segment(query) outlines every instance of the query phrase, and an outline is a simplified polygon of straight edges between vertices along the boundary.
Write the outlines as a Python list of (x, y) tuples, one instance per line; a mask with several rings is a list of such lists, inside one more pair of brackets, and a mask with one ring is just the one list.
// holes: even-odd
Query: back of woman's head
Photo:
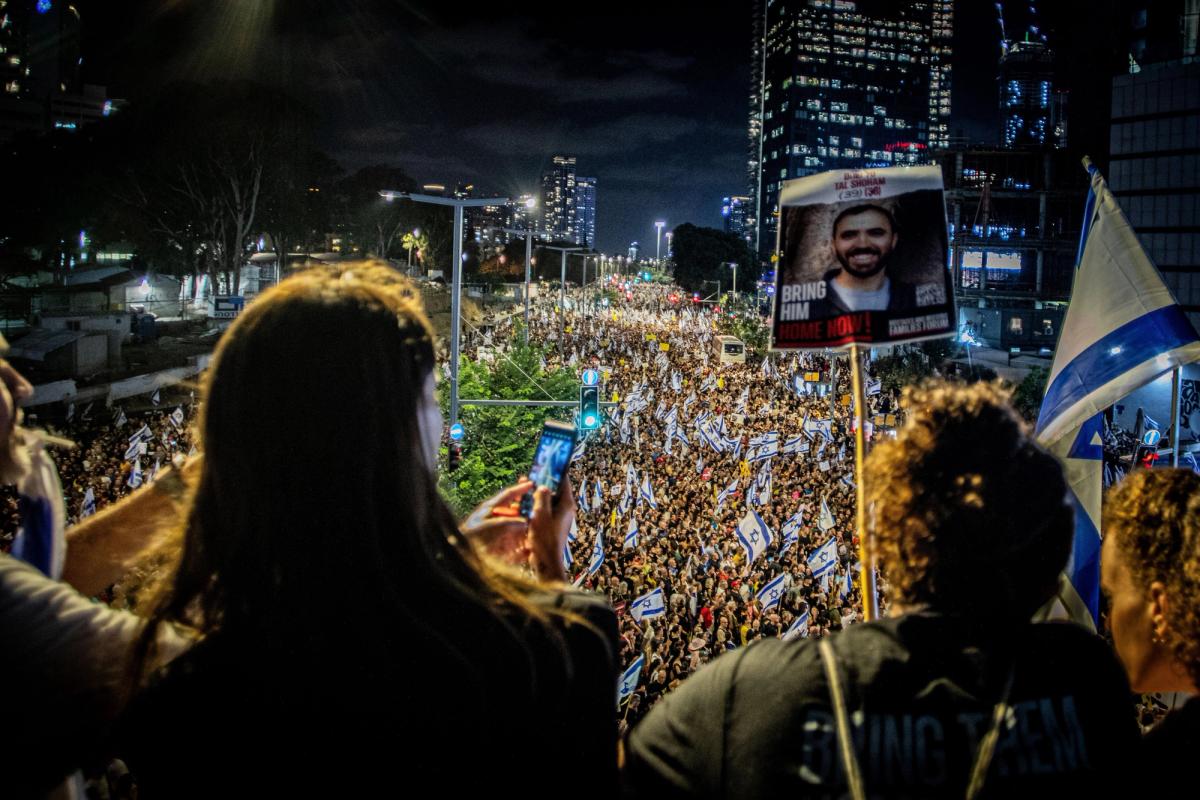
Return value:
[(873, 507), (872, 526), (868, 542), (896, 597), (904, 605), (924, 604), (940, 610), (961, 612), (984, 622), (1026, 621), (1050, 596), (1067, 559), (1072, 541), (1073, 515), (1061, 466), (1033, 440), (1001, 389), (988, 384), (961, 385), (932, 383), (906, 390), (903, 402), (909, 417), (894, 440), (884, 439), (867, 457), (865, 491)]
[(1102, 524), (1105, 537), (1113, 539), (1134, 586), (1149, 596), (1152, 583), (1161, 583), (1171, 601), (1166, 608), (1166, 626), (1162, 636), (1176, 663), (1185, 670), (1196, 685), (1200, 685), (1200, 476), (1189, 469), (1137, 469), (1105, 494)]

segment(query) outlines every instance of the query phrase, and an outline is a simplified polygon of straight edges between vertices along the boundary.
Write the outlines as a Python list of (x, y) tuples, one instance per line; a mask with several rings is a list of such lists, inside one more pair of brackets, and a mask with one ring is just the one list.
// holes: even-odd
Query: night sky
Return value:
[[(655, 219), (720, 227), (720, 198), (745, 192), (751, 19), (748, 3), (569, 3), (561, 15), (515, 16), (516, 3), (406, 3), (383, 0), (79, 0), (85, 31), (85, 81), (109, 85), (110, 95), (134, 100), (174, 79), (248, 78), (281, 85), (318, 112), (323, 122), (321, 144), (348, 172), (373, 162), (398, 165), (419, 182), (474, 182), (480, 191), (516, 194), (535, 190), (542, 170), (558, 152), (578, 156), (578, 174), (597, 177), (597, 235), (602, 252), (623, 252), (632, 239), (653, 248)], [(958, 0), (956, 14), (952, 131), (978, 141), (995, 141), (996, 98), (995, 71), (999, 34), (993, 2)], [(1060, 19), (1080, 3), (1056, 0)]]

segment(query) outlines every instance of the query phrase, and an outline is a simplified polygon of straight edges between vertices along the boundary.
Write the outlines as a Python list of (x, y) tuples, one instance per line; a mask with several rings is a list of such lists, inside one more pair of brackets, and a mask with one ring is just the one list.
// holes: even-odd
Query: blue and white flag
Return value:
[(798, 638), (807, 637), (810, 617), (810, 611), (807, 610), (795, 620), (781, 637), (785, 641), (789, 641)]
[(772, 366), (769, 359), (769, 356), (765, 356), (760, 368), (761, 374), (765, 377), (770, 377), (772, 373)]
[(806, 433), (813, 434), (818, 434), (828, 441), (832, 440), (833, 436), (832, 431), (832, 419), (819, 419), (815, 420), (806, 418), (803, 424), (803, 429)]
[(150, 399), (153, 405), (156, 406), (160, 405), (161, 400), (160, 395), (160, 389), (156, 389), (152, 394)]
[(152, 432), (147, 424), (143, 424), (144, 425), (127, 439), (131, 445), (154, 438)]
[(679, 393), (682, 388), (682, 375), (677, 371), (673, 371), (671, 375), (671, 385), (674, 392)]
[(1180, 459), (1181, 466), (1189, 467), (1195, 472), (1200, 473), (1200, 468), (1194, 455), (1191, 451), (1188, 451), (1183, 454)]
[(169, 416), (171, 423), (177, 428), (183, 425), (185, 418), (184, 412), (183, 412), (181, 407), (177, 407)]
[(633, 694), (637, 687), (639, 682), (640, 674), (645, 662), (644, 654), (640, 656), (623, 672), (619, 681), (617, 700), (619, 706), (623, 703)]
[(723, 440), (711, 432), (709, 424), (699, 426), (698, 430), (702, 439), (718, 454), (723, 452), (725, 448), (725, 444)]
[(586, 445), (586, 439), (580, 438), (574, 446), (570, 459), (570, 463), (574, 463), (584, 456)]
[(1151, 417), (1143, 411), (1143, 419), (1145, 427), (1148, 430), (1161, 431), (1161, 427), (1159, 423), (1151, 418)]
[(581, 510), (585, 512), (590, 512), (589, 496), (587, 484), (587, 479), (584, 479), (578, 495), (578, 505)]
[(728, 497), (738, 489), (739, 479), (735, 477), (733, 481), (719, 493), (716, 499), (717, 508), (720, 509)]
[(685, 399), (683, 404), (683, 408), (686, 413), (690, 406), (696, 401), (696, 393), (694, 388)]
[(749, 446), (754, 447), (759, 447), (766, 444), (778, 442), (779, 437), (778, 432), (769, 432), (751, 437), (748, 441)]
[(808, 565), (815, 579), (821, 579), (831, 573), (837, 563), (837, 556), (836, 537), (831, 537), (826, 543), (812, 553), (808, 560)]
[(563, 567), (565, 572), (569, 572), (573, 560), (570, 548), (569, 541), (564, 543), (564, 546), (562, 554)]
[(840, 585), (839, 598), (844, 600), (850, 595), (852, 584), (852, 580), (850, 571), (848, 571), (841, 576)]
[(598, 571), (604, 560), (603, 533), (603, 528), (598, 529), (591, 555), (591, 559), (587, 568), (587, 574), (591, 575)]
[(866, 396), (880, 395), (882, 386), (881, 379), (875, 378), (867, 378), (865, 388), (865, 392)]
[(623, 541), (623, 549), (629, 549), (638, 547), (639, 531), (638, 521), (635, 515), (631, 515), (629, 525)]
[(1074, 620), (1094, 628), (1099, 606), (1100, 513), (1103, 454), (1101, 412), (1133, 391), (1173, 368), (1200, 360), (1200, 338), (1139, 243), (1136, 235), (1095, 165), (1087, 164), (1092, 183), (1086, 205), (1071, 300), (1062, 328), (1036, 428), (1038, 440), (1062, 460), (1076, 507), (1076, 528), (1073, 548), (1056, 603)]
[(653, 492), (648, 473), (644, 474), (640, 489), (640, 497), (648, 503), (652, 508), (657, 509), (657, 504), (654, 497)]
[(779, 446), (778, 442), (771, 442), (761, 445), (755, 449), (751, 449), (747, 454), (747, 460), (752, 463), (772, 458), (779, 454)]
[(124, 408), (118, 407), (117, 413), (114, 420), (114, 427), (121, 427), (127, 423), (127, 418), (123, 409)]
[(593, 507), (599, 510), (603, 504), (602, 483), (601, 479), (597, 479), (595, 485), (593, 501)]
[(716, 377), (712, 374), (710, 374), (702, 380), (700, 387), (700, 391), (703, 392), (709, 391), (716, 387)]
[(132, 442), (127, 449), (124, 456), (124, 460), (128, 462), (134, 460), (141, 451), (142, 443), (140, 440)]
[(94, 514), (96, 510), (96, 502), (93, 489), (89, 486), (80, 507), (80, 519), (85, 518)]
[(633, 601), (628, 608), (635, 621), (640, 622), (646, 619), (665, 614), (665, 597), (662, 587), (658, 587)]
[(852, 489), (855, 487), (855, 483), (853, 479), (853, 472), (847, 472), (841, 477), (840, 482)]
[(703, 474), (704, 464), (702, 453), (698, 458), (696, 465), (696, 474)]
[(737, 413), (740, 414), (745, 415), (747, 411), (747, 405), (749, 397), (749, 388), (747, 385), (743, 390), (739, 398), (737, 409)]
[(761, 606), (761, 611), (765, 611), (779, 604), (785, 592), (784, 581), (786, 573), (781, 573), (761, 588), (756, 597)]
[(781, 525), (782, 539), (779, 548), (780, 553), (786, 553), (788, 549), (799, 541), (799, 531), (803, 523), (803, 511), (799, 510)]
[(784, 455), (792, 455), (807, 452), (809, 449), (809, 444), (803, 435), (799, 435), (786, 441), (779, 452)]
[(578, 538), (578, 526), (577, 519), (573, 516), (567, 539), (568, 542), (575, 542)]
[(818, 526), (823, 532), (832, 529), (837, 524), (829, 508), (825, 497), (822, 497), (818, 520)]
[(160, 468), (160, 460), (156, 457), (155, 462), (147, 479), (147, 482), (151, 483), (155, 481), (158, 472)]
[(771, 534), (765, 523), (757, 513), (751, 509), (746, 514), (737, 524), (737, 537), (747, 556), (747, 562), (751, 563), (764, 553), (772, 540)]
[[(26, 432), (31, 469), (17, 482), (19, 523), (11, 551), (12, 556), (31, 565), (55, 581), (61, 577), (67, 546), (65, 536), (65, 508), (60, 480), (53, 462), (45, 452), (43, 443), (37, 434)], [(93, 497), (89, 514), (96, 510)], [(85, 508), (88, 501), (85, 496)]]
[(135, 458), (134, 463), (127, 481), (127, 485), (131, 488), (136, 488), (140, 487), (143, 481), (143, 473), (140, 464), (140, 458)]

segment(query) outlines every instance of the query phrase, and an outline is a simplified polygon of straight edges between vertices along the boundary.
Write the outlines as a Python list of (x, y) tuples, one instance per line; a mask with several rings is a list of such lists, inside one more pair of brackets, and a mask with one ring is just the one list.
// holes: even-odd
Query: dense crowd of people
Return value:
[[(848, 364), (844, 360), (836, 392), (829, 389), (831, 357), (819, 354), (751, 357), (740, 363), (722, 363), (715, 338), (718, 315), (709, 305), (671, 302), (678, 287), (639, 285), (628, 299), (610, 307), (597, 305), (594, 293), (573, 295), (575, 309), (564, 321), (562, 342), (547, 358), (547, 368), (596, 369), (602, 374), (605, 400), (617, 401), (603, 427), (586, 438), (570, 472), (577, 497), (577, 534), (570, 544), (571, 574), (581, 587), (605, 592), (619, 612), (625, 666), (645, 656), (636, 689), (628, 699), (624, 721), (632, 725), (659, 698), (716, 655), (766, 637), (803, 636), (817, 638), (863, 618), (855, 529), (854, 440)], [(752, 560), (737, 536), (738, 523), (752, 512), (766, 525), (772, 543)], [(895, 399), (869, 380), (869, 435), (887, 435), (880, 424), (894, 411)], [(531, 319), (531, 339), (556, 343), (560, 324), (552, 308), (538, 308)], [(465, 354), (476, 359), (482, 347), (490, 358), (503, 357), (504, 332), (469, 336)], [(665, 607), (663, 615), (636, 619), (630, 607), (638, 598), (661, 588)], [(831, 540), (837, 557), (831, 567), (822, 559), (815, 577), (810, 559)], [(821, 373), (826, 383), (805, 382), (804, 373)], [(758, 598), (760, 591), (779, 577), (771, 595)], [(599, 536), (603, 558), (592, 568)]]

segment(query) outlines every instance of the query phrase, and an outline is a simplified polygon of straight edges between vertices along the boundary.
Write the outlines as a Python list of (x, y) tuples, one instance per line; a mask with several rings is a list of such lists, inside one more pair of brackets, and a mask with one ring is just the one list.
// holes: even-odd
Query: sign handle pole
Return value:
[(866, 547), (867, 532), (866, 519), (866, 503), (864, 491), (865, 429), (866, 410), (860, 353), (858, 343), (850, 343), (850, 354), (855, 430), (856, 523), (856, 529), (859, 542), (859, 557), (861, 566), (860, 587), (864, 610), (864, 622), (879, 619), (879, 613), (876, 576), (873, 562), (869, 560)]

